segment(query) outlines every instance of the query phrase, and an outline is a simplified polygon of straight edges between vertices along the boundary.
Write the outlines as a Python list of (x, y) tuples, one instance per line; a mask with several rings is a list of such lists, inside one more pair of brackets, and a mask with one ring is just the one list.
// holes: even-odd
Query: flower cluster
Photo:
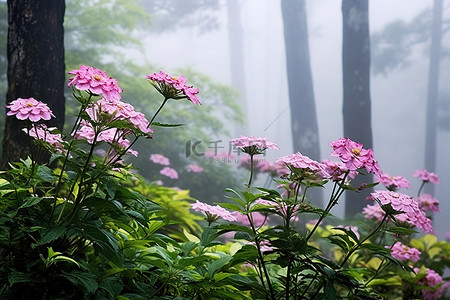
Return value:
[(170, 167), (164, 167), (164, 168), (160, 170), (160, 174), (168, 177), (172, 179), (177, 179), (179, 178), (178, 174), (176, 170)]
[(392, 176), (386, 173), (381, 172), (377, 177), (379, 182), (384, 185), (387, 189), (391, 191), (395, 191), (400, 188), (410, 189), (410, 183), (405, 177), (401, 176)]
[(237, 148), (241, 149), (243, 152), (251, 155), (260, 154), (267, 149), (270, 149), (279, 150), (278, 145), (272, 142), (268, 141), (268, 139), (263, 137), (254, 137), (240, 136), (239, 138), (233, 139), (230, 142)]
[(14, 114), (18, 120), (24, 120), (28, 119), (32, 122), (37, 122), (41, 120), (41, 119), (45, 120), (49, 120), (53, 117), (55, 117), (49, 107), (45, 104), (33, 98), (28, 98), (26, 99), (22, 98), (18, 98), (5, 107), (11, 109), (7, 113), (8, 116), (13, 116)]
[(187, 171), (193, 173), (202, 173), (204, 169), (200, 166), (196, 164), (189, 164), (186, 168)]
[(165, 157), (164, 155), (158, 154), (151, 154), (150, 157), (150, 159), (153, 163), (162, 165), (167, 166), (171, 165), (170, 164), (170, 162), (169, 158)]
[(364, 149), (362, 144), (357, 143), (353, 141), (348, 138), (341, 138), (336, 141), (329, 143), (329, 144), (333, 149), (331, 156), (339, 157), (349, 170), (354, 171), (364, 167), (369, 173), (373, 173), (376, 175), (380, 175), (380, 169), (378, 163), (374, 158), (372, 149)]
[(186, 78), (182, 75), (178, 77), (173, 77), (168, 75), (162, 71), (158, 73), (154, 73), (150, 74), (146, 77), (161, 94), (167, 99), (181, 99), (186, 98), (190, 100), (194, 104), (202, 104), (196, 95), (199, 93), (199, 89), (194, 87), (186, 85)]
[(431, 224), (431, 220), (426, 217), (424, 212), (420, 209), (417, 202), (413, 200), (410, 196), (390, 191), (376, 191), (370, 195), (379, 201), (382, 206), (389, 205), (396, 211), (401, 213), (395, 216), (395, 218), (400, 221), (413, 225), (426, 232), (433, 232), (433, 228)]
[(292, 154), (277, 159), (275, 163), (286, 165), (291, 171), (300, 172), (304, 176), (309, 176), (313, 175), (313, 177), (317, 175), (319, 178), (326, 178), (330, 176), (325, 170), (324, 166), (320, 163), (308, 157), (303, 155), (299, 152)]
[(404, 261), (410, 260), (414, 262), (415, 262), (419, 261), (421, 252), (417, 249), (412, 247), (409, 247), (405, 245), (400, 242), (397, 242), (390, 248), (391, 252), (391, 256), (399, 260)]
[(340, 181), (344, 179), (345, 174), (349, 173), (347, 175), (349, 179), (353, 179), (358, 173), (354, 170), (350, 171), (346, 166), (345, 164), (341, 162), (337, 162), (329, 160), (323, 160), (321, 164), (327, 174), (329, 174), (331, 180), (336, 181)]
[[(442, 283), (443, 281), (442, 277), (436, 272), (434, 270), (426, 268), (426, 274), (424, 278), (420, 279), (418, 283), (424, 286), (434, 288), (438, 285)], [(422, 289), (422, 294), (425, 300), (435, 300), (439, 299), (442, 295), (447, 286), (443, 285), (442, 286), (438, 288), (434, 291), (427, 289)], [(414, 268), (414, 272), (417, 274), (421, 271), (419, 268)]]
[(103, 95), (104, 98), (110, 101), (116, 101), (121, 99), (120, 93), (123, 91), (118, 85), (116, 79), (107, 76), (105, 72), (93, 67), (81, 65), (79, 69), (68, 72), (69, 74), (76, 75), (69, 79), (68, 86), (72, 86), (79, 90), (88, 90), (92, 93), (96, 95)]
[(192, 209), (195, 211), (201, 212), (207, 217), (207, 221), (210, 223), (217, 220), (219, 218), (232, 222), (237, 221), (236, 217), (231, 213), (225, 209), (217, 205), (214, 206), (203, 203), (196, 200), (196, 202), (191, 204)]
[(51, 133), (56, 130), (58, 129), (55, 127), (47, 128), (46, 124), (36, 124), (36, 126), (34, 126), (29, 130), (25, 128), (22, 130), (30, 136), (36, 139), (46, 142), (54, 147), (56, 152), (61, 153), (62, 151), (64, 141), (63, 143), (62, 137), (60, 133)]
[(439, 205), (439, 201), (435, 198), (429, 194), (424, 194), (414, 199), (418, 202), (420, 210), (426, 211), (439, 212), (440, 212)]
[(440, 181), (439, 177), (434, 173), (426, 171), (427, 170), (421, 169), (420, 170), (416, 170), (413, 174), (413, 176), (418, 178), (425, 182), (429, 182), (434, 184), (438, 184)]

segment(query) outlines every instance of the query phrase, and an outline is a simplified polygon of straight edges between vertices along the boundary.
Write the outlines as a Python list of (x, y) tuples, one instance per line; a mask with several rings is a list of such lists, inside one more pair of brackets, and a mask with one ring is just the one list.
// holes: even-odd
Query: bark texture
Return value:
[[(369, 27), (368, 0), (342, 0), (343, 27), (343, 49), (342, 53), (343, 65), (343, 110), (344, 136), (349, 138), (359, 143), (363, 144), (364, 148), (373, 148), (373, 142), (371, 122), (370, 70), (370, 44)], [(360, 212), (366, 205), (366, 197), (372, 190), (364, 190), (360, 193), (346, 193), (346, 200), (345, 213), (346, 217), (351, 217)], [(370, 184), (373, 180), (373, 176), (369, 174), (365, 174), (365, 176), (357, 176), (352, 182), (352, 186), (358, 186), (364, 182)]]
[[(20, 1), (8, 0), (8, 35), (7, 48), (8, 66), (7, 70), (8, 86), (6, 104), (18, 98), (27, 98), (32, 97), (49, 105), (56, 118), (46, 122), (47, 126), (55, 126), (62, 130), (64, 122), (64, 108), (65, 102), (64, 98), (65, 76), (64, 51), (64, 30), (63, 25), (65, 9), (65, 2), (61, 0), (24, 0)], [(3, 140), (3, 153), (0, 165), (1, 169), (7, 168), (8, 162), (16, 161), (20, 158), (26, 158), (30, 153), (28, 139), (21, 129), (27, 126), (24, 121), (19, 121), (13, 117), (6, 117)]]

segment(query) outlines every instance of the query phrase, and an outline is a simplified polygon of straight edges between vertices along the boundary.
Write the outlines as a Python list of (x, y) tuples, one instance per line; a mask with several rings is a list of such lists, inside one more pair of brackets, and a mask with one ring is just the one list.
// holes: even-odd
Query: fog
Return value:
[[(285, 63), (283, 27), (279, 0), (241, 0), (240, 4), (244, 43), (243, 47), (247, 102), (247, 124), (238, 134), (230, 124), (230, 131), (234, 134), (266, 137), (280, 146), (280, 151), (268, 154), (269, 159), (293, 153), (291, 138), (289, 104)], [(388, 76), (376, 75), (371, 76), (372, 120), (375, 158), (379, 161), (381, 170), (394, 176), (401, 175), (411, 181), (410, 195), (415, 195), (420, 184), (419, 179), (412, 177), (413, 172), (424, 167), (425, 114), (428, 72), (428, 44), (422, 48), (414, 48), (407, 67), (389, 72)], [(342, 27), (341, 0), (306, 0), (311, 62), (319, 127), (321, 154), (323, 159), (328, 158), (331, 149), (327, 144), (343, 136), (342, 111)], [(227, 84), (231, 84), (229, 45), (227, 23), (226, 3), (222, 1), (217, 17), (219, 28), (202, 34), (197, 28), (186, 28), (162, 34), (154, 33), (145, 35), (145, 58), (164, 70), (171, 70), (188, 66), (207, 74), (215, 80)], [(389, 23), (399, 19), (408, 22), (425, 9), (433, 7), (433, 0), (371, 0), (369, 9), (371, 34), (380, 31)], [(450, 204), (447, 198), (450, 177), (447, 170), (450, 166), (449, 154), (450, 135), (440, 130), (438, 136), (437, 173), (442, 181), (436, 188), (436, 197), (440, 202), (441, 211), (434, 220), (438, 235), (441, 239), (450, 228), (450, 223), (445, 217), (450, 211)], [(441, 62), (441, 89), (445, 82), (442, 78), (448, 75)], [(450, 15), (447, 4), (443, 19)], [(444, 46), (449, 37), (444, 35), (442, 42)], [(337, 215), (342, 215), (342, 209), (338, 207)]]

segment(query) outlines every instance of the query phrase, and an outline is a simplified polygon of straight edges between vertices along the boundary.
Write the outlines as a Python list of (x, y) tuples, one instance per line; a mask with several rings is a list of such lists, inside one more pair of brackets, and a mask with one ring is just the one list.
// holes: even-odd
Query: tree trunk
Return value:
[[(63, 23), (66, 3), (62, 0), (26, 0), (20, 1), (8, 0), (8, 37), (7, 46), (8, 68), (7, 72), (8, 86), (6, 101), (8, 103), (18, 98), (27, 98), (32, 97), (47, 104), (57, 118), (46, 122), (47, 126), (57, 126), (61, 131), (64, 123), (64, 108), (65, 102), (64, 97), (65, 77)], [(26, 158), (29, 154), (29, 148), (28, 139), (21, 129), (25, 127), (24, 122), (18, 120), (14, 117), (6, 117), (3, 141), (3, 152), (0, 165), (0, 169), (6, 168), (9, 162), (16, 161), (20, 158)]]
[[(433, 14), (433, 18), (431, 32), (430, 62), (429, 66), (427, 99), (426, 118), (425, 156), (425, 169), (431, 172), (436, 172), (437, 132), (437, 111), (439, 88), (439, 68), (441, 52), (442, 20), (443, 0), (434, 0)], [(427, 184), (424, 189), (425, 192), (434, 196), (435, 188), (433, 184)]]
[[(319, 132), (316, 111), (310, 60), (307, 19), (305, 4), (305, 0), (282, 0), (281, 4), (284, 27), (284, 31), (286, 58), (286, 62), (288, 85), (291, 116), (291, 127), (294, 152), (300, 151), (304, 155), (308, 156), (315, 160), (320, 161)], [(317, 188), (318, 192), (311, 196), (314, 198), (312, 202), (319, 205), (322, 203), (321, 192)]]
[[(363, 144), (364, 148), (373, 148), (373, 142), (371, 124), (370, 70), (370, 44), (369, 27), (368, 0), (342, 0), (343, 26), (343, 50), (342, 54), (343, 62), (343, 112), (344, 136), (349, 138), (359, 143)], [(368, 189), (358, 193), (346, 193), (345, 217), (351, 217), (358, 213), (367, 205), (366, 198), (372, 190)], [(369, 173), (364, 176), (358, 176), (352, 181), (352, 185), (357, 187), (363, 183), (371, 183), (374, 179)]]
[[(240, 6), (241, 4), (239, 0), (227, 0), (228, 37), (229, 46), (231, 77), (231, 83), (233, 87), (238, 90), (240, 94), (238, 99), (243, 113), (245, 123), (248, 119), (247, 114), (246, 82), (245, 75), (244, 46), (243, 33), (240, 10)], [(236, 125), (235, 132), (235, 136), (245, 135), (247, 124), (243, 125)]]

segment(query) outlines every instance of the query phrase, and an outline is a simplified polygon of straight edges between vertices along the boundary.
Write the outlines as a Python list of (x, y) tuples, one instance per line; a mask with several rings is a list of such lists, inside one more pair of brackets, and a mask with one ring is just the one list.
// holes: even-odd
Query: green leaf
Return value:
[(85, 295), (92, 294), (98, 289), (97, 276), (92, 273), (90, 273), (86, 272), (75, 270), (69, 273), (62, 271), (63, 275), (62, 276), (81, 288), (85, 291)]
[(38, 169), (37, 173), (40, 178), (44, 181), (46, 182), (53, 183), (56, 181), (56, 177), (51, 169), (45, 166), (39, 166)]
[(156, 122), (152, 122), (151, 126), (164, 127), (179, 127), (184, 125), (186, 124), (168, 124)]
[(227, 209), (234, 210), (232, 211), (237, 211), (242, 213), (242, 208), (237, 205), (233, 203), (216, 203), (221, 207)]
[(14, 270), (12, 273), (8, 274), (8, 281), (10, 285), (11, 286), (16, 283), (26, 282), (30, 282), (31, 280), (25, 273), (16, 271)]
[(53, 227), (55, 228), (50, 228), (50, 229), (42, 233), (42, 238), (37, 241), (38, 242), (32, 246), (35, 247), (46, 244), (59, 238), (65, 235), (67, 231), (65, 227)]
[(24, 208), (33, 206), (39, 203), (44, 199), (40, 197), (28, 197), (26, 198), (25, 198), (20, 208)]
[(414, 230), (409, 228), (396, 226), (397, 227), (391, 227), (384, 230), (387, 232), (388, 232), (396, 234), (408, 235), (411, 234), (416, 233), (418, 232)]
[(216, 228), (212, 227), (205, 227), (203, 231), (200, 240), (200, 245), (204, 247), (206, 247), (210, 245), (213, 240), (217, 238), (218, 234)]
[(229, 262), (232, 258), (232, 256), (224, 256), (222, 257), (221, 257), (210, 264), (207, 265), (207, 271), (210, 278), (213, 278), (214, 274)]

